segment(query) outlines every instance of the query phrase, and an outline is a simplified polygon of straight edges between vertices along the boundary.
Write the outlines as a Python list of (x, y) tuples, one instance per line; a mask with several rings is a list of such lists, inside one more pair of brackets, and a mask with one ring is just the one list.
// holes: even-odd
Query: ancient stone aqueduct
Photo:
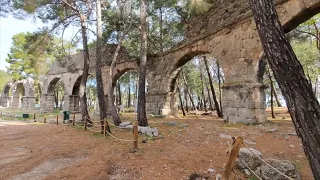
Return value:
[[(210, 11), (192, 20), (187, 29), (186, 41), (164, 53), (151, 56), (148, 56), (147, 69), (147, 80), (149, 85), (146, 99), (147, 103), (147, 113), (166, 115), (177, 113), (177, 100), (175, 90), (175, 83), (177, 76), (183, 65), (194, 57), (201, 54), (211, 54), (217, 59), (221, 66), (225, 75), (225, 81), (222, 94), (223, 99), (222, 104), (224, 112), (224, 118), (230, 122), (252, 122), (265, 121), (266, 117), (265, 110), (265, 95), (264, 91), (265, 87), (262, 83), (262, 78), (264, 71), (264, 64), (260, 59), (262, 52), (262, 46), (260, 42), (253, 17), (248, 4), (247, 0), (227, 0), (219, 3)], [(49, 72), (42, 82), (41, 111), (53, 111), (53, 89), (55, 84), (61, 79), (65, 86), (65, 94), (63, 110), (75, 111), (79, 111), (79, 99), (78, 92), (83, 66), (82, 55), (81, 53), (66, 59), (55, 61), (51, 67)], [(275, 0), (276, 8), (285, 32), (289, 32), (303, 22), (320, 12), (320, 0)], [(22, 107), (27, 108), (33, 108), (35, 101), (32, 79), (26, 79), (16, 82), (7, 84), (1, 96), (1, 106), (8, 107), (18, 107), (19, 98), (17, 93), (20, 86), (24, 86), (25, 91), (22, 100)], [(108, 77), (109, 61), (116, 46), (109, 46), (105, 48), (104, 65), (102, 68), (105, 94), (107, 89), (107, 82), (112, 79), (114, 83), (126, 71), (138, 69), (138, 58), (130, 58), (128, 54), (123, 49), (118, 58), (116, 67), (113, 78)], [(91, 49), (90, 58), (91, 56), (90, 73), (94, 74), (95, 58), (95, 51)], [(8, 97), (10, 89), (12, 97)]]

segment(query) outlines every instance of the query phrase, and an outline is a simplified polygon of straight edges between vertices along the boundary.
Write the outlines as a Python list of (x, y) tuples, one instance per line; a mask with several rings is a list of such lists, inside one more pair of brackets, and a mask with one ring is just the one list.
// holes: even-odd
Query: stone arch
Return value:
[(10, 90), (13, 86), (13, 83), (12, 82), (8, 82), (4, 87), (2, 94), (1, 92), (0, 102), (0, 106), (5, 107), (10, 107), (10, 103), (12, 102), (12, 95), (10, 98)]
[(116, 64), (116, 65), (113, 71), (113, 77), (111, 78), (109, 77), (109, 73), (110, 67), (108, 66), (103, 66), (101, 70), (103, 75), (102, 77), (104, 85), (104, 92), (107, 97), (108, 91), (108, 84), (111, 79), (112, 81), (112, 86), (115, 87), (115, 85), (118, 79), (126, 72), (132, 70), (138, 70), (139, 66), (138, 66), (137, 62), (133, 61), (129, 62), (125, 62)]
[(137, 70), (138, 72), (138, 68), (139, 68), (136, 62), (127, 62), (129, 63), (124, 63), (117, 65), (113, 73), (112, 84), (113, 87), (115, 87), (116, 83), (121, 76), (125, 73), (131, 70)]

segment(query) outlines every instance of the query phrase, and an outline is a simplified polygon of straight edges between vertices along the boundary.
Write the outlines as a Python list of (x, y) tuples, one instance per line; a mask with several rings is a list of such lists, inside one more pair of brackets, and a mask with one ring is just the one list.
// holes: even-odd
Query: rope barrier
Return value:
[(251, 150), (249, 146), (248, 146), (244, 143), (242, 144), (252, 153), (260, 160), (266, 164), (271, 168), (288, 179), (290, 180), (294, 180), (294, 179), (286, 175), (277, 169), (272, 166), (261, 158)]
[(251, 172), (260, 180), (264, 180), (256, 174), (243, 160), (238, 156), (238, 158)]
[(96, 131), (91, 128), (87, 127), (87, 129), (91, 131), (91, 132), (100, 133), (102, 131)]
[(108, 119), (105, 120), (109, 122), (108, 123), (112, 125), (112, 126), (119, 127), (109, 121)]
[(136, 140), (133, 140), (121, 139), (117, 137), (112, 135), (112, 134), (107, 131), (106, 131), (110, 136), (120, 141), (130, 142), (134, 142)]

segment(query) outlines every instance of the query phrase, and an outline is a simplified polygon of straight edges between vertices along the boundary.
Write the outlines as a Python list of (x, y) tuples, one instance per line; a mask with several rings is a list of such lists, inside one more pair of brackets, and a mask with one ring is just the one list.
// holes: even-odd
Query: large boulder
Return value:
[[(247, 148), (240, 148), (239, 155), (238, 155), (252, 170), (256, 170), (261, 164), (261, 160), (259, 160), (257, 156), (260, 156), (258, 157), (262, 158), (262, 154), (257, 150), (252, 148), (250, 148), (250, 150)], [(242, 162), (237, 159), (236, 164), (236, 168), (244, 172), (245, 168), (246, 170), (247, 168)]]
[[(267, 159), (265, 161), (278, 170), (288, 176), (296, 180), (300, 180), (301, 179), (298, 173), (294, 164), (287, 160), (286, 160)], [(267, 165), (263, 163), (260, 167), (256, 172), (259, 176), (266, 180), (287, 180), (287, 178), (276, 171)]]
[(159, 136), (159, 132), (157, 128), (146, 127), (138, 126), (138, 132), (146, 135), (151, 137), (155, 137)]

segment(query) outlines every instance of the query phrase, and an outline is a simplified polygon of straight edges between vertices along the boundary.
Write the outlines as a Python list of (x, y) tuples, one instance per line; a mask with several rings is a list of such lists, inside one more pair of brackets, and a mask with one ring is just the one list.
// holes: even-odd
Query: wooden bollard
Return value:
[(73, 120), (72, 123), (74, 127), (75, 125), (75, 112), (73, 116)]
[(106, 118), (104, 118), (104, 129), (103, 132), (105, 138), (106, 136), (106, 126), (107, 126), (106, 122)]
[(36, 117), (36, 113), (34, 113), (34, 116), (33, 118), (35, 121)]
[(133, 137), (134, 135), (133, 147), (134, 149), (138, 149), (138, 126), (136, 122), (133, 127)]
[(238, 136), (234, 142), (230, 155), (229, 159), (225, 167), (224, 174), (223, 172), (222, 180), (229, 180), (229, 177), (232, 170), (235, 164), (236, 159), (239, 153), (240, 148), (243, 142), (243, 138), (239, 137)]
[(59, 122), (59, 115), (57, 115), (56, 118), (56, 122), (57, 126), (59, 124), (58, 120)]
[(46, 123), (46, 113), (44, 116), (44, 123)]
[(85, 116), (84, 123), (84, 130), (87, 130), (87, 118)]

